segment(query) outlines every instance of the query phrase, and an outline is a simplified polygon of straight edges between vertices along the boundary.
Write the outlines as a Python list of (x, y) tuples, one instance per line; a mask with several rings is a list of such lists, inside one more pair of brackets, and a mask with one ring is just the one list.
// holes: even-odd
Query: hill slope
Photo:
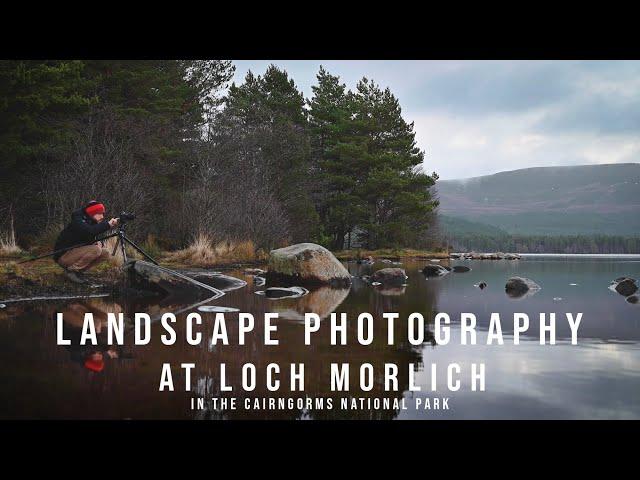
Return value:
[[(440, 200), (440, 213), (445, 217), (453, 217), (487, 225), (491, 225), (515, 234), (571, 235), (580, 234), (640, 235), (640, 164), (610, 164), (561, 167), (544, 167), (523, 169), (468, 179), (438, 181), (437, 190)], [(456, 230), (462, 226), (458, 221)]]

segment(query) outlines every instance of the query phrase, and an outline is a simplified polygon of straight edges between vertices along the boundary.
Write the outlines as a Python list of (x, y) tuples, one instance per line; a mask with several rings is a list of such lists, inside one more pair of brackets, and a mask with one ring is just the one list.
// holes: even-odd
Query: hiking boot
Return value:
[(71, 270), (65, 269), (64, 272), (65, 276), (70, 280), (75, 283), (80, 284), (85, 284), (87, 283), (80, 272), (73, 271)]

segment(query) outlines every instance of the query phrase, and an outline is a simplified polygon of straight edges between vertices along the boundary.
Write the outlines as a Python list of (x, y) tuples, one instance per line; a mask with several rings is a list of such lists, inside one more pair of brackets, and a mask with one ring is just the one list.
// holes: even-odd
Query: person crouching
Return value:
[(64, 270), (67, 278), (76, 283), (87, 283), (82, 274), (89, 269), (106, 260), (110, 254), (103, 246), (101, 242), (92, 243), (97, 235), (101, 234), (116, 226), (118, 222), (117, 218), (112, 218), (108, 221), (104, 221), (105, 208), (103, 204), (96, 201), (92, 201), (72, 213), (70, 222), (59, 235), (55, 243), (54, 250), (63, 250), (78, 245), (83, 245), (56, 254), (52, 257)]

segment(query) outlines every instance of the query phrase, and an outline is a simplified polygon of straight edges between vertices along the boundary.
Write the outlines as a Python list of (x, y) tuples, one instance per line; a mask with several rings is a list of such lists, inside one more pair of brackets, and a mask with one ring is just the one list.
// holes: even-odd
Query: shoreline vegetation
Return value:
[[(58, 294), (62, 292), (69, 294), (86, 292), (90, 287), (75, 285), (65, 279), (62, 268), (49, 258), (18, 264), (18, 262), (46, 252), (44, 247), (34, 247), (30, 252), (23, 250), (8, 252), (0, 249), (0, 277), (4, 280), (0, 292), (0, 297), (6, 299), (10, 297), (46, 294)], [(186, 248), (173, 251), (165, 251), (152, 244), (142, 244), (161, 265), (175, 269), (199, 268), (224, 271), (250, 267), (266, 267), (269, 253), (255, 247), (252, 242), (220, 242), (214, 243), (203, 237), (199, 237)], [(449, 259), (449, 253), (414, 249), (379, 249), (375, 250), (351, 249), (332, 252), (340, 261), (353, 261), (370, 257), (376, 260), (425, 259)], [(114, 257), (109, 257), (109, 261), (95, 267), (87, 275), (90, 281), (108, 289), (116, 286), (120, 283), (122, 262), (119, 253)], [(136, 252), (128, 251), (132, 258), (142, 259)]]

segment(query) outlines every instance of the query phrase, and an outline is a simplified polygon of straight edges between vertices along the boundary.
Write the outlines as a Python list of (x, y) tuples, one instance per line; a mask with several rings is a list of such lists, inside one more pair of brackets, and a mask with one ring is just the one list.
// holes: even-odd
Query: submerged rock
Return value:
[(200, 282), (225, 292), (241, 288), (247, 285), (247, 282), (238, 278), (233, 277), (217, 272), (195, 271), (185, 271), (183, 273)]
[(132, 261), (126, 266), (130, 277), (132, 286), (135, 288), (150, 289), (165, 294), (222, 296), (225, 293), (220, 289), (203, 282), (184, 273), (168, 269), (145, 261), (138, 260)]
[(629, 303), (633, 304), (637, 304), (639, 300), (639, 297), (636, 295), (632, 295), (628, 297), (627, 296), (626, 301)]
[(254, 281), (254, 286), (260, 287), (265, 285), (266, 282), (266, 278), (261, 276), (256, 275), (253, 279)]
[(239, 309), (230, 307), (226, 307), (210, 305), (206, 305), (204, 306), (199, 306), (198, 309), (199, 311), (207, 313), (228, 313), (239, 312)]
[(620, 294), (626, 297), (632, 295), (637, 292), (638, 288), (635, 279), (629, 278), (625, 278), (620, 281), (618, 281), (614, 288)]
[(463, 273), (468, 272), (472, 269), (470, 267), (462, 265), (457, 265), (452, 268), (453, 272), (459, 273)]
[(483, 281), (483, 282), (478, 283), (477, 286), (477, 287), (481, 289), (481, 290), (487, 287), (487, 283)]
[(440, 265), (434, 264), (428, 264), (423, 268), (422, 272), (425, 276), (430, 277), (437, 277), (445, 275), (449, 272), (447, 269)]
[(351, 284), (351, 276), (342, 263), (327, 249), (319, 245), (311, 243), (300, 243), (283, 248), (272, 250), (269, 257), (267, 279), (293, 281), (297, 283), (316, 284), (329, 284), (335, 286), (347, 286)]
[(519, 298), (534, 294), (542, 288), (532, 280), (524, 277), (511, 277), (507, 282), (505, 286), (505, 290), (508, 295), (513, 298)]
[(263, 295), (267, 298), (271, 299), (294, 298), (298, 298), (308, 294), (310, 292), (306, 289), (298, 286), (292, 287), (270, 287), (263, 291), (258, 291), (254, 293), (258, 294)]
[(407, 276), (405, 270), (400, 268), (385, 268), (375, 272), (371, 278), (372, 282), (379, 282), (383, 285), (396, 286), (400, 286), (406, 283)]

